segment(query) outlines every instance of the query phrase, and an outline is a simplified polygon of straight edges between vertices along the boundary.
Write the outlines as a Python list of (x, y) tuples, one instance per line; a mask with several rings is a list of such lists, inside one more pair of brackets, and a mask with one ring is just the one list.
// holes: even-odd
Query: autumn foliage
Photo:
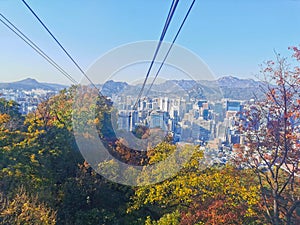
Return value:
[[(203, 149), (198, 146), (184, 145), (177, 154), (184, 157), (191, 152), (189, 159), (174, 176), (155, 184), (136, 187), (131, 187), (113, 183), (96, 173), (83, 158), (77, 148), (74, 136), (74, 124), (71, 117), (81, 116), (80, 125), (92, 124), (97, 127), (97, 134), (115, 158), (127, 164), (142, 166), (151, 165), (166, 159), (175, 152), (176, 147), (168, 137), (157, 145), (155, 138), (143, 146), (143, 152), (132, 149), (125, 139), (117, 138), (114, 132), (111, 116), (115, 113), (109, 100), (100, 95), (95, 104), (91, 104), (91, 94), (86, 87), (74, 86), (40, 103), (37, 110), (25, 116), (21, 115), (15, 102), (0, 99), (0, 224), (70, 224), (75, 225), (90, 224), (137, 225), (176, 225), (261, 224), (299, 224), (300, 198), (299, 162), (300, 156), (300, 66), (291, 66), (287, 59), (277, 55), (275, 60), (266, 62), (261, 71), (263, 83), (262, 88), (265, 93), (265, 99), (248, 104), (241, 116), (242, 120), (240, 130), (245, 143), (232, 146), (233, 159), (226, 165), (205, 165)], [(139, 126), (132, 134), (141, 140), (149, 137), (149, 129)], [(300, 50), (296, 47), (292, 47), (293, 65), (300, 63)], [(80, 90), (83, 104), (74, 111), (74, 98)], [(176, 157), (169, 162), (168, 172), (175, 170), (175, 166), (183, 157)], [(86, 116), (92, 109), (97, 114), (92, 118)], [(147, 173), (137, 179), (148, 181)], [(85, 138), (91, 138), (87, 132)]]

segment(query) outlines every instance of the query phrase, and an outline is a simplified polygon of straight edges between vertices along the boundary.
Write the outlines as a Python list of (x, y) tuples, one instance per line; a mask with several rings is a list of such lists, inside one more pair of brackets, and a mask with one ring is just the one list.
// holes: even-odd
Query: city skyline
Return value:
[[(298, 38), (300, 31), (295, 28), (300, 21), (300, 17), (297, 13), (300, 7), (300, 1), (267, 0), (261, 1), (229, 1), (217, 1), (197, 2), (176, 43), (192, 51), (205, 61), (217, 77), (231, 75), (243, 78), (254, 78), (254, 74), (259, 72), (259, 64), (268, 59), (274, 58), (274, 50), (287, 56), (289, 56), (288, 47), (299, 44)], [(27, 1), (39, 15), (82, 67), (85, 71), (98, 58), (110, 50), (123, 44), (146, 40), (157, 40), (159, 36), (171, 2), (165, 1), (156, 1), (146, 2), (133, 0), (125, 2), (108, 1), (110, 2), (84, 1), (50, 2)], [(62, 76), (46, 62), (5, 27), (0, 25), (0, 46), (2, 50), (0, 55), (1, 65), (1, 82), (9, 82), (31, 77), (43, 82), (69, 84), (68, 80)], [(7, 17), (42, 48), (65, 68), (77, 81), (81, 81), (81, 75), (32, 16), (20, 2), (10, 1), (0, 1), (1, 12)], [(188, 7), (189, 2), (180, 2), (166, 37), (165, 41), (171, 41)]]

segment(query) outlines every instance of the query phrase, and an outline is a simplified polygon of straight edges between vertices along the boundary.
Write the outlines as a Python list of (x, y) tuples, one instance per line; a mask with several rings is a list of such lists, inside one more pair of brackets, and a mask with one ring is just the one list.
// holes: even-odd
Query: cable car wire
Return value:
[(135, 103), (133, 107), (133, 109), (135, 109), (141, 97), (143, 92), (149, 76), (160, 48), (170, 23), (175, 11), (178, 4), (179, 0), (173, 0), (168, 16), (165, 23), (164, 28), (163, 30), (154, 54), (153, 58), (151, 62), (145, 78), (140, 91), (137, 98)]
[(174, 38), (165, 56), (156, 74), (147, 92), (146, 93), (145, 97), (147, 97), (150, 92), (151, 89), (161, 70), (171, 50), (175, 42), (178, 37), (180, 32), (181, 32), (182, 28), (184, 25), (192, 9), (195, 2), (195, 0), (193, 0), (193, 1), (190, 6), (185, 17), (184, 18), (179, 29)]
[(22, 1), (27, 8), (34, 16), (44, 28), (54, 40), (64, 52), (68, 57), (74, 64), (79, 70), (86, 78), (97, 90), (102, 97), (103, 95), (97, 87), (93, 82), (87, 75), (79, 65), (70, 54), (63, 46), (53, 34), (45, 24), (34, 11), (26, 2), (27, 1), (23, 0)]
[[(174, 9), (175, 1), (172, 1), (172, 4), (168, 13), (168, 15), (163, 29), (160, 39), (161, 41), (162, 37), (163, 39), (165, 35), (171, 20), (172, 16), (173, 16), (172, 12)], [(176, 4), (178, 4), (177, 2)], [(175, 7), (176, 9), (176, 6)]]
[(0, 21), (9, 29), (16, 35), (21, 39), (35, 51), (42, 57), (47, 61), (61, 73), (74, 84), (78, 84), (78, 82), (69, 74), (63, 69), (50, 57), (40, 48), (28, 37), (20, 30), (8, 19), (1, 13), (0, 14), (0, 15), (3, 19), (0, 18)]

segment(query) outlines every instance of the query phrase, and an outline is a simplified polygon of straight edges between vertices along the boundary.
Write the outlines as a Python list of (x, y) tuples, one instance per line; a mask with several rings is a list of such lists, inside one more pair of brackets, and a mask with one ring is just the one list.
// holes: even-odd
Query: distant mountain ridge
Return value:
[[(149, 94), (153, 96), (161, 94), (169, 96), (184, 95), (190, 95), (190, 97), (205, 98), (208, 96), (216, 96), (218, 99), (222, 94), (222, 97), (240, 100), (246, 100), (257, 97), (258, 98), (262, 98), (263, 94), (260, 87), (266, 85), (262, 82), (253, 80), (254, 79), (242, 79), (232, 76), (224, 76), (214, 81), (210, 80), (197, 81), (191, 80), (168, 80), (162, 83), (154, 84)], [(0, 89), (28, 90), (37, 89), (41, 89), (53, 91), (58, 91), (68, 87), (69, 86), (52, 83), (41, 83), (32, 78), (28, 78), (20, 81), (8, 83), (0, 83)], [(129, 95), (136, 95), (139, 90), (140, 90), (141, 84), (131, 85), (125, 82), (119, 82), (110, 80), (102, 84), (97, 85), (103, 94), (110, 97), (126, 92)], [(145, 93), (149, 90), (149, 85), (145, 86)]]
[(247, 100), (252, 98), (256, 98), (260, 99), (264, 98), (264, 94), (262, 88), (266, 87), (266, 83), (265, 83), (261, 81), (256, 81), (252, 79), (240, 79), (236, 77), (231, 76), (227, 76), (225, 77), (219, 78), (217, 81), (219, 86), (222, 91), (224, 97), (227, 98), (233, 98), (239, 100)]
[[(260, 99), (264, 97), (261, 87), (266, 86), (263, 82), (250, 79), (241, 79), (236, 77), (230, 76), (225, 76), (213, 81), (214, 80), (193, 81), (195, 80), (168, 80), (162, 83), (156, 84), (152, 86), (150, 93), (149, 91), (149, 96), (161, 95), (168, 96), (172, 97), (177, 96), (189, 95), (190, 97), (201, 98), (206, 99), (204, 98), (214, 99), (227, 98), (239, 100), (248, 100), (254, 98)], [(118, 94), (133, 95), (137, 95), (140, 89), (141, 84), (131, 85), (125, 82), (116, 82), (110, 80), (100, 87), (101, 92), (105, 95), (111, 97)], [(144, 94), (148, 92), (149, 85), (145, 86)]]
[(257, 85), (263, 84), (259, 81), (255, 81), (254, 79), (240, 79), (236, 77), (232, 76), (225, 76), (223, 77), (222, 77), (217, 80), (220, 86), (235, 87), (257, 87)]
[(41, 83), (31, 78), (26, 78), (26, 79), (19, 81), (7, 83), (0, 83), (0, 89), (6, 89), (19, 90), (23, 90), (42, 89), (52, 91), (58, 91), (68, 87), (69, 86), (59, 84), (51, 83)]

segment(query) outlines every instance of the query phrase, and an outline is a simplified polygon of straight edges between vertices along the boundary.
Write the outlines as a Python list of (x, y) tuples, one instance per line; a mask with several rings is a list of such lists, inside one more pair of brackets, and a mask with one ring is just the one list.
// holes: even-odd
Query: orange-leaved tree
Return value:
[(254, 103), (249, 104), (245, 107), (244, 116), (244, 124), (241, 126), (242, 132), (245, 137), (245, 145), (240, 147), (240, 151), (237, 155), (237, 161), (243, 165), (253, 168), (259, 181), (262, 198), (267, 217), (270, 223), (275, 225), (284, 224), (296, 224), (297, 218), (296, 209), (300, 207), (300, 191), (299, 180), (300, 172), (299, 168), (300, 152), (299, 138), (300, 130), (300, 69), (297, 63), (300, 59), (300, 51), (294, 46), (293, 62), (289, 64), (288, 59), (276, 54), (276, 60), (266, 62), (261, 71), (264, 83), (261, 87), (265, 94), (265, 98)]

